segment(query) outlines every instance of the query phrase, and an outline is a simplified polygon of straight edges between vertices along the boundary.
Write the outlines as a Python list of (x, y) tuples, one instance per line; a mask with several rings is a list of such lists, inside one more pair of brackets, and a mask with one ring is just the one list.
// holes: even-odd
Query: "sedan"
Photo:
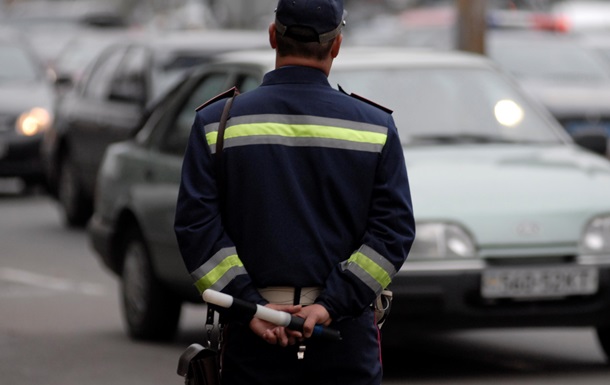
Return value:
[[(481, 56), (459, 52), (435, 52), (390, 48), (343, 48), (329, 77), (332, 85), (363, 96), (394, 110), (408, 168), (418, 232), (409, 257), (390, 286), (395, 298), (390, 317), (383, 328), (384, 341), (399, 341), (406, 330), (499, 327), (557, 326), (588, 326), (597, 328), (602, 345), (610, 355), (610, 218), (607, 193), (610, 189), (610, 161), (576, 145), (550, 114), (526, 96), (496, 64)], [(182, 302), (202, 303), (183, 264), (173, 231), (173, 226), (182, 158), (197, 106), (220, 91), (236, 84), (244, 93), (259, 84), (264, 73), (273, 67), (273, 52), (256, 52), (227, 55), (222, 61), (193, 73), (159, 103), (134, 139), (109, 146), (99, 173), (94, 215), (88, 227), (90, 241), (103, 264), (121, 280), (122, 309), (130, 336), (141, 339), (168, 338), (176, 332)]]
[(0, 29), (0, 101), (0, 169), (0, 177), (20, 178), (27, 187), (44, 182), (44, 177), (40, 154), (40, 147), (44, 132), (49, 129), (53, 119), (53, 107), (55, 96), (51, 77), (25, 40), (18, 34), (11, 31)]
[(152, 104), (190, 69), (208, 61), (217, 53), (260, 46), (265, 42), (257, 33), (228, 31), (205, 32), (178, 32), (161, 35), (122, 35), (121, 42), (111, 45), (97, 55), (77, 83), (60, 99), (55, 112), (55, 123), (45, 136), (42, 149), (46, 177), (52, 193), (58, 200), (67, 226), (84, 226), (92, 214), (92, 202), (97, 171), (107, 145), (131, 137)]

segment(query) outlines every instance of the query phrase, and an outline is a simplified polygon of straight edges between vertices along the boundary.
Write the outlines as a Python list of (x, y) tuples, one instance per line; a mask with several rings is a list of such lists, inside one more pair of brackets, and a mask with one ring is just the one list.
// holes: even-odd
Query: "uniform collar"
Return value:
[(311, 67), (299, 66), (282, 66), (265, 74), (262, 85), (285, 84), (317, 84), (330, 86), (326, 75), (323, 71)]

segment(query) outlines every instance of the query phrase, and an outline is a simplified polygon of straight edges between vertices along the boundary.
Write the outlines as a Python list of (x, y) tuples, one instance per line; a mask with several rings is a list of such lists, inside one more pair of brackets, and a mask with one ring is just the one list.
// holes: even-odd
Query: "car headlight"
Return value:
[(52, 120), (51, 112), (43, 108), (34, 108), (20, 115), (16, 123), (16, 130), (18, 134), (26, 136), (33, 136), (47, 130), (51, 124)]
[(595, 218), (589, 222), (584, 231), (581, 240), (581, 247), (584, 252), (600, 253), (601, 252), (610, 252), (610, 216), (604, 216)]
[(414, 259), (429, 258), (463, 258), (474, 257), (476, 252), (475, 243), (473, 239), (466, 230), (457, 224), (445, 223), (417, 223), (416, 228), (416, 236), (410, 254)]

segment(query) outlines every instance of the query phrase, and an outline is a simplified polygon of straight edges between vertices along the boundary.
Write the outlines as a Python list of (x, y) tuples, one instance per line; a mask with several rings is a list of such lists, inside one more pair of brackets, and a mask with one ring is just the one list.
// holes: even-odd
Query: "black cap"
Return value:
[(283, 36), (287, 36), (302, 41), (316, 41), (323, 43), (330, 41), (340, 34), (342, 27), (345, 26), (343, 0), (279, 0), (276, 10), (276, 30)]

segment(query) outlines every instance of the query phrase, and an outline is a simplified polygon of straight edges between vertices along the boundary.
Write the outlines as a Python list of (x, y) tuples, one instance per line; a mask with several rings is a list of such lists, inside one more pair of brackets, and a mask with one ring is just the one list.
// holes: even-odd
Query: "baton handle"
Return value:
[[(341, 335), (339, 331), (335, 329), (328, 328), (320, 324), (314, 325), (312, 336), (319, 337), (332, 340), (342, 340)], [(305, 319), (295, 316), (291, 316), (290, 323), (286, 327), (292, 330), (303, 332), (303, 328)]]

